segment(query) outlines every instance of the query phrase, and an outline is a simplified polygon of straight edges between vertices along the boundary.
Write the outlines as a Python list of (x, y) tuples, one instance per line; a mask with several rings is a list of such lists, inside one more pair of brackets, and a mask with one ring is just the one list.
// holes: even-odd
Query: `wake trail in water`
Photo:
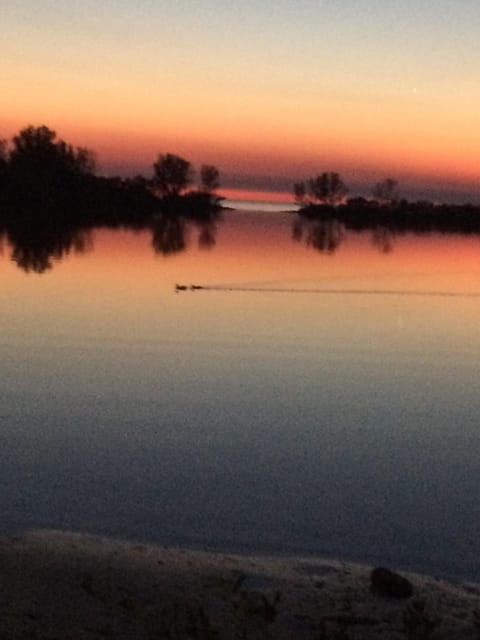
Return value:
[(408, 290), (386, 289), (366, 289), (344, 288), (328, 288), (266, 287), (234, 285), (181, 285), (177, 284), (175, 287), (175, 292), (188, 291), (235, 292), (262, 293), (316, 294), (335, 295), (367, 295), (384, 296), (417, 297), (456, 298), (480, 298), (480, 292), (476, 292), (429, 290)]

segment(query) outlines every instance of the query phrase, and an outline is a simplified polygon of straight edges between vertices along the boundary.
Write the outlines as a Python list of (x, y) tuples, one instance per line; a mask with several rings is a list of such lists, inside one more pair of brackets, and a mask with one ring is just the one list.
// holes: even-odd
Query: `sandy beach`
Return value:
[(0, 543), (0, 636), (3, 640), (30, 638), (46, 639), (155, 638), (189, 639), (232, 638), (306, 638), (318, 640), (346, 640), (374, 638), (449, 639), (480, 638), (480, 586), (471, 584), (455, 585), (429, 577), (412, 574), (394, 574), (393, 591), (388, 584), (372, 589), (372, 568), (330, 560), (291, 558), (251, 557), (148, 546), (75, 533), (52, 531), (36, 531), (17, 537), (1, 538)]

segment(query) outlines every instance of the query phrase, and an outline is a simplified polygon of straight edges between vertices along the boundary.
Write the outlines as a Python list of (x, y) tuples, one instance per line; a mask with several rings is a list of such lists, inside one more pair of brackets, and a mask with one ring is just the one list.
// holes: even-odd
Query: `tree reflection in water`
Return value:
[(184, 251), (187, 245), (186, 240), (186, 226), (185, 219), (180, 216), (160, 215), (151, 226), (152, 236), (152, 244), (155, 252), (166, 256), (178, 253)]
[(392, 252), (394, 247), (394, 243), (395, 233), (387, 228), (379, 226), (372, 230), (371, 241), (374, 247), (378, 249), (383, 253), (387, 254)]
[(197, 223), (198, 228), (199, 226), (198, 244), (199, 248), (207, 250), (212, 249), (216, 244), (217, 225), (216, 220), (212, 220), (208, 221), (205, 220)]
[[(311, 247), (322, 253), (331, 254), (337, 251), (344, 241), (346, 237), (349, 227), (339, 220), (332, 218), (323, 219), (307, 218), (297, 218), (294, 222), (292, 228), (292, 239), (298, 242), (304, 242), (306, 246)], [(392, 252), (394, 248), (394, 242), (398, 233), (386, 227), (379, 225), (369, 229), (371, 242), (374, 247), (383, 253), (387, 254)], [(363, 231), (367, 229), (358, 229), (356, 232)]]
[(152, 237), (152, 244), (156, 253), (166, 256), (175, 254), (185, 250), (188, 245), (189, 238), (195, 226), (198, 231), (198, 247), (201, 249), (210, 249), (216, 245), (217, 223), (221, 219), (221, 215), (219, 211), (214, 211), (197, 216), (194, 212), (180, 215), (176, 214), (164, 213), (157, 215), (151, 225)]
[(345, 229), (344, 224), (333, 218), (329, 219), (299, 219), (295, 220), (292, 230), (292, 238), (299, 242), (303, 240), (305, 244), (323, 253), (332, 254), (340, 247), (345, 238)]
[(45, 224), (26, 224), (23, 220), (17, 224), (8, 224), (3, 230), (3, 236), (11, 249), (11, 260), (16, 263), (19, 268), (26, 272), (44, 273), (53, 267), (55, 261), (59, 261), (71, 253), (83, 253), (92, 249), (91, 229), (69, 225)]
[(23, 213), (17, 216), (9, 214), (2, 217), (0, 212), (0, 255), (10, 250), (10, 258), (22, 271), (41, 274), (53, 268), (56, 263), (70, 254), (80, 254), (93, 249), (92, 232), (94, 228), (128, 229), (150, 231), (152, 235), (152, 245), (155, 253), (165, 256), (177, 254), (187, 249), (189, 239), (196, 231), (198, 247), (202, 249), (210, 249), (216, 245), (217, 224), (221, 217), (219, 210), (198, 214), (192, 213), (162, 213), (154, 216), (147, 220), (121, 220), (104, 219), (100, 216), (91, 216), (98, 222), (89, 224), (81, 224), (71, 221), (67, 221), (58, 215), (49, 215), (44, 211)]

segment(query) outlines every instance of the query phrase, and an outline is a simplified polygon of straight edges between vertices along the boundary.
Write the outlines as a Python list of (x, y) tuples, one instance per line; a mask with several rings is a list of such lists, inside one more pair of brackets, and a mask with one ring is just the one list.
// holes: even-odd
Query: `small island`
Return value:
[(211, 165), (202, 165), (199, 172), (199, 184), (194, 188), (195, 172), (190, 162), (179, 156), (171, 153), (160, 154), (153, 164), (153, 173), (149, 178), (139, 175), (129, 178), (97, 176), (95, 154), (84, 147), (75, 147), (57, 136), (55, 131), (44, 125), (37, 127), (29, 126), (21, 130), (9, 143), (4, 140), (0, 141), (0, 223), (7, 220), (51, 218), (59, 222), (76, 222), (91, 225), (109, 223), (128, 223), (143, 222), (160, 213), (186, 215), (200, 218), (207, 217), (219, 209), (222, 198), (216, 193), (220, 185), (218, 168)]
[(295, 183), (293, 193), (295, 200), (299, 207), (298, 213), (303, 218), (317, 220), (335, 220), (343, 224), (348, 229), (357, 231), (374, 230), (380, 227), (394, 233), (411, 232), (480, 233), (480, 207), (469, 203), (463, 205), (447, 204), (436, 204), (426, 200), (412, 202), (400, 197), (396, 180), (389, 178), (373, 186), (371, 198), (359, 197), (347, 198), (348, 189), (338, 172), (326, 172), (305, 181)]
[(0, 140), (0, 240), (4, 235), (13, 249), (12, 259), (19, 267), (28, 272), (42, 273), (52, 267), (52, 259), (58, 259), (72, 251), (81, 252), (90, 244), (90, 232), (95, 228), (146, 230), (151, 232), (154, 251), (165, 256), (185, 249), (185, 227), (188, 222), (199, 228), (198, 242), (202, 248), (211, 248), (215, 243), (216, 222), (220, 219), (223, 199), (217, 193), (220, 183), (219, 171), (214, 165), (202, 165), (198, 173), (198, 183), (195, 187), (196, 172), (190, 162), (172, 153), (159, 154), (149, 178), (139, 175), (130, 178), (97, 176), (95, 154), (86, 148), (73, 146), (57, 136), (55, 131), (43, 125), (38, 127), (29, 126), (19, 132), (10, 142)]

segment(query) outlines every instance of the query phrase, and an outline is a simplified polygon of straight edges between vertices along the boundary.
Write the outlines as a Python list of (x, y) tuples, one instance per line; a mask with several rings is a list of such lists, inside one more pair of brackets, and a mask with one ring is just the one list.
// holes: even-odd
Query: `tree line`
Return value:
[(219, 206), (221, 199), (216, 193), (220, 185), (220, 174), (215, 166), (206, 164), (200, 167), (198, 185), (194, 186), (195, 170), (190, 161), (171, 153), (159, 154), (153, 165), (152, 175), (148, 178), (138, 175), (131, 178), (107, 178), (96, 175), (97, 164), (94, 152), (82, 147), (75, 147), (59, 138), (55, 131), (44, 125), (38, 127), (30, 126), (23, 129), (9, 141), (0, 140), (0, 203), (4, 207), (45, 209), (50, 211), (62, 210), (65, 216), (96, 210), (106, 213), (109, 209), (118, 211), (129, 209), (145, 214), (161, 210), (185, 213), (193, 209), (204, 213)]
[(94, 153), (84, 147), (75, 147), (59, 138), (54, 131), (45, 126), (36, 127), (30, 126), (23, 129), (10, 141), (0, 140), (0, 251), (4, 240), (13, 249), (11, 258), (22, 269), (40, 273), (52, 267), (54, 262), (70, 252), (82, 252), (89, 247), (91, 229), (99, 226), (113, 229), (126, 228), (151, 232), (154, 251), (165, 256), (183, 250), (186, 244), (187, 226), (198, 229), (198, 243), (201, 248), (210, 249), (215, 243), (217, 221), (221, 218), (221, 199), (216, 193), (220, 183), (219, 171), (214, 165), (201, 165), (196, 185), (196, 173), (191, 163), (180, 156), (171, 153), (159, 154), (152, 167), (152, 175), (148, 178), (138, 175), (131, 178), (97, 176), (96, 159)]
[(298, 214), (302, 217), (317, 220), (335, 220), (341, 222), (347, 229), (358, 230), (378, 229), (383, 228), (389, 231), (398, 233), (409, 231), (428, 232), (432, 231), (447, 232), (480, 233), (480, 207), (470, 204), (459, 205), (447, 204), (437, 204), (424, 200), (412, 202), (400, 197), (398, 182), (392, 178), (388, 178), (373, 185), (370, 198), (360, 197), (347, 198), (348, 188), (338, 172), (324, 172), (318, 175), (294, 184), (293, 193), (295, 201), (299, 206)]
[[(296, 203), (303, 207), (319, 205), (336, 206), (344, 202), (348, 193), (348, 188), (338, 172), (323, 172), (323, 173), (304, 181), (296, 182), (293, 188), (293, 194)], [(373, 199), (377, 202), (383, 205), (391, 205), (399, 200), (398, 189), (398, 182), (391, 178), (387, 178), (379, 182), (373, 187), (372, 192)]]
[[(180, 215), (207, 219), (220, 209), (222, 199), (217, 193), (220, 183), (220, 175), (216, 166), (207, 164), (201, 166), (197, 172), (189, 161), (173, 153), (160, 153), (152, 166), (150, 178), (139, 175), (129, 178), (98, 176), (95, 153), (83, 147), (76, 147), (59, 138), (55, 131), (44, 125), (38, 127), (30, 126), (23, 129), (9, 141), (0, 140), (0, 220), (18, 223), (27, 219), (52, 219), (57, 224), (65, 222), (87, 225), (102, 224), (142, 224), (159, 215)], [(371, 198), (354, 197), (348, 199), (348, 187), (338, 172), (324, 172), (294, 184), (293, 194), (301, 216), (324, 219), (338, 219), (351, 228), (371, 228), (383, 225), (393, 230), (427, 230), (480, 232), (480, 208), (472, 205), (435, 205), (429, 201), (411, 202), (399, 196), (398, 182), (390, 177), (374, 185)]]

